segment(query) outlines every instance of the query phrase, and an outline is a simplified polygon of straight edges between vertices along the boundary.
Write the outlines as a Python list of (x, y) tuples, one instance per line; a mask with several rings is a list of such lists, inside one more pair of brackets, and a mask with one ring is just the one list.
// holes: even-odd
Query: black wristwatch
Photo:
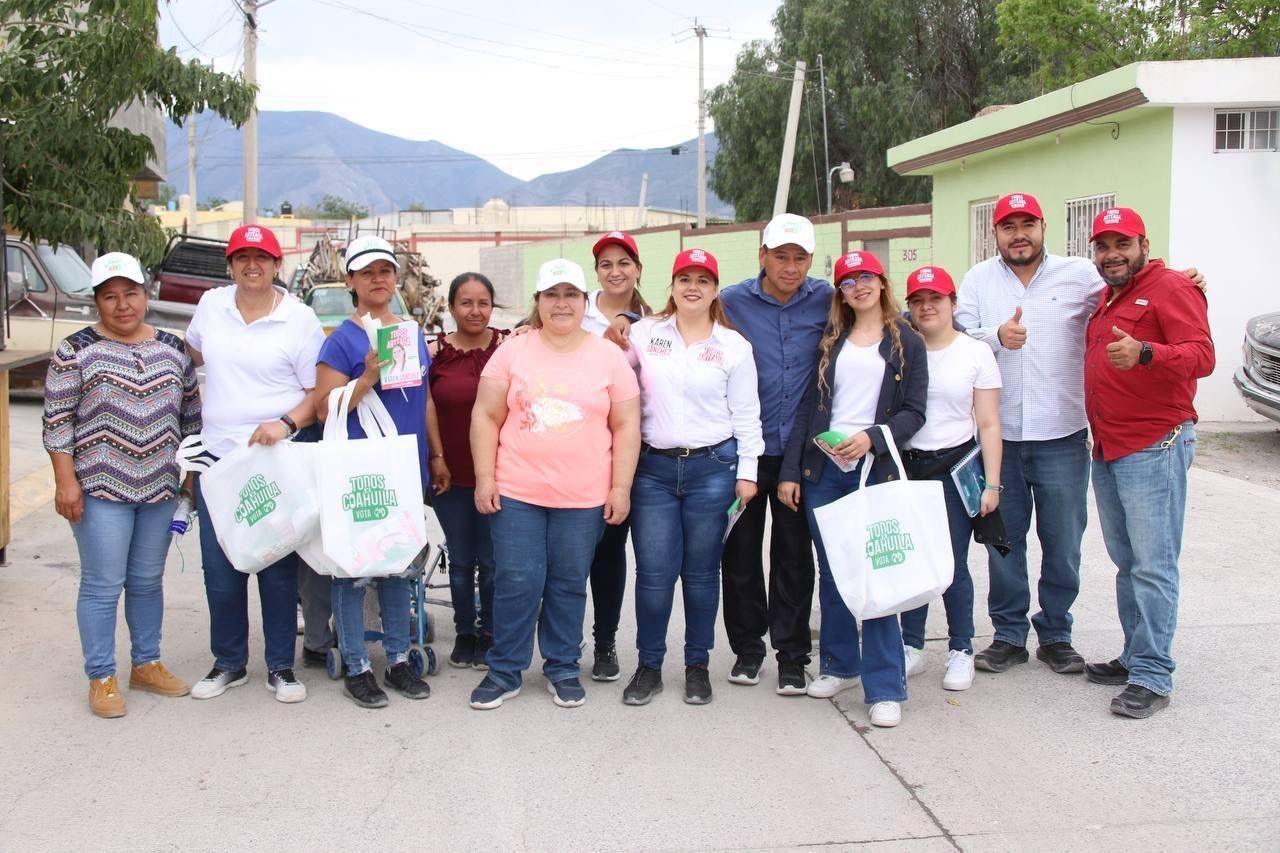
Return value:
[(633, 324), (642, 319), (639, 314), (631, 311), (625, 311), (614, 316), (618, 317), (624, 317)]
[(289, 431), (289, 436), (291, 437), (297, 434), (299, 428), (296, 423), (288, 414), (284, 414), (278, 419), (284, 423)]
[(1150, 343), (1143, 341), (1141, 344), (1141, 352), (1138, 361), (1139, 364), (1144, 366), (1150, 364), (1153, 359), (1154, 353)]

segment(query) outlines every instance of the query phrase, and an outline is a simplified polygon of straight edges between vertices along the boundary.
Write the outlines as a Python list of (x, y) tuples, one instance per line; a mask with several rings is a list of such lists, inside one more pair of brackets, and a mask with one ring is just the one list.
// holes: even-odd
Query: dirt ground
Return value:
[(1194, 466), (1274, 488), (1280, 488), (1280, 425), (1269, 421), (1262, 423), (1221, 422), (1202, 422), (1197, 427), (1197, 448)]

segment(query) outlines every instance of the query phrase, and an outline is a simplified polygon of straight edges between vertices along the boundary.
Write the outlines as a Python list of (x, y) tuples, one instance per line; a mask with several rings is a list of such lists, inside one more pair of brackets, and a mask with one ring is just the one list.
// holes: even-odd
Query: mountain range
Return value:
[[(356, 202), (378, 214), (418, 205), (439, 208), (479, 206), (491, 198), (501, 198), (514, 205), (589, 204), (636, 205), (643, 172), (649, 175), (647, 202), (648, 206), (695, 211), (696, 139), (657, 149), (618, 149), (574, 170), (546, 174), (528, 181), (520, 180), (481, 158), (438, 142), (411, 140), (372, 130), (333, 114), (313, 111), (264, 111), (259, 113), (259, 198), (263, 206), (273, 208), (287, 200), (297, 207), (316, 204), (326, 193)], [(242, 139), (238, 128), (208, 112), (196, 118), (198, 200), (242, 198)], [(168, 128), (166, 166), (168, 182), (181, 194), (187, 189), (187, 130), (170, 124)], [(708, 215), (732, 218), (734, 209), (707, 190)], [(707, 134), (708, 167), (713, 162), (717, 145), (714, 134)]]

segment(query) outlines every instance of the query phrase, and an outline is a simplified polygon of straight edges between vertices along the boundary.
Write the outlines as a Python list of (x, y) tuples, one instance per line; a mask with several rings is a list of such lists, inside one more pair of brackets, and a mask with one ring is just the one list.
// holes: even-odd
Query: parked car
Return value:
[[(355, 310), (350, 291), (344, 284), (333, 283), (315, 285), (304, 297), (304, 303), (313, 309), (320, 321), (326, 335), (330, 334), (346, 319), (352, 316)], [(409, 316), (400, 292), (394, 292), (389, 308), (392, 313), (404, 317)]]
[(170, 238), (163, 260), (151, 269), (154, 295), (163, 300), (195, 304), (207, 290), (232, 284), (225, 255), (227, 242), (184, 234), (178, 234)]
[(1243, 346), (1243, 365), (1236, 372), (1233, 378), (1234, 384), (1247, 405), (1256, 412), (1273, 420), (1280, 421), (1280, 311), (1257, 316), (1248, 321)]
[[(99, 320), (93, 298), (90, 268), (70, 246), (62, 245), (55, 249), (43, 242), (36, 245), (9, 235), (5, 240), (5, 267), (8, 284), (7, 312), (9, 325), (5, 340), (7, 349), (51, 352), (64, 337)], [(147, 323), (183, 336), (194, 311), (195, 306), (152, 299), (149, 304)], [(46, 361), (12, 371), (11, 387), (42, 387), (47, 365)]]

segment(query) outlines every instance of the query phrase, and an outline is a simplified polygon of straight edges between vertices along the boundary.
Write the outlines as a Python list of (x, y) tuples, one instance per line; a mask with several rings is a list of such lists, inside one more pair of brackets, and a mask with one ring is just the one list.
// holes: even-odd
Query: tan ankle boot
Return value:
[(95, 715), (104, 718), (115, 718), (124, 716), (126, 712), (126, 704), (125, 699), (119, 689), (115, 676), (110, 676), (106, 678), (91, 680), (89, 687), (89, 702), (91, 710)]
[(173, 697), (186, 696), (190, 691), (190, 687), (182, 680), (170, 673), (159, 660), (132, 667), (129, 684), (130, 689), (143, 691), (165, 696)]

